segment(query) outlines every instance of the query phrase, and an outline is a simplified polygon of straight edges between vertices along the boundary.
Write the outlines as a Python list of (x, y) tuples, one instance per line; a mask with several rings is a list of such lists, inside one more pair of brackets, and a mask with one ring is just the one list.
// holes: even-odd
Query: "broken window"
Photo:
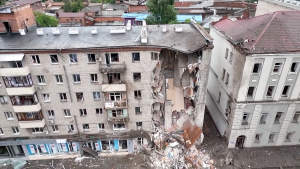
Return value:
[(142, 122), (136, 122), (136, 127), (139, 129), (143, 128), (142, 127)]
[(288, 132), (290, 133), (287, 133), (285, 140), (285, 142), (291, 142), (291, 137), (292, 139), (293, 132)]
[(93, 99), (96, 100), (100, 100), (101, 96), (100, 97), (100, 92), (93, 92)]
[(120, 81), (120, 73), (108, 73), (107, 76), (109, 85), (110, 84), (115, 83), (119, 83)]
[(226, 73), (226, 71), (223, 67), (222, 80), (224, 81)]
[(106, 54), (106, 58), (107, 64), (108, 64), (112, 62), (119, 62), (119, 58), (118, 53), (106, 53), (105, 56)]
[(90, 74), (91, 80), (91, 82), (98, 82), (98, 79), (97, 74)]
[(137, 138), (137, 142), (139, 145), (143, 145), (143, 138)]
[(133, 73), (133, 78), (134, 82), (140, 82), (141, 80), (141, 73)]
[(87, 116), (87, 112), (86, 109), (79, 109), (80, 115), (81, 116)]
[(99, 123), (98, 126), (98, 130), (104, 130), (105, 128), (105, 127), (104, 123)]
[(269, 98), (273, 97), (274, 92), (275, 90), (275, 86), (269, 86), (267, 90), (266, 97), (271, 97)]
[(267, 117), (268, 113), (262, 113), (261, 116), (259, 124), (260, 123), (261, 124), (265, 124), (266, 122)]
[(47, 110), (47, 115), (48, 113), (49, 118), (54, 118), (55, 116), (54, 110)]
[(73, 74), (73, 77), (74, 83), (80, 83), (81, 82), (80, 75), (78, 74)]
[(268, 142), (273, 143), (274, 142), (275, 134), (276, 133), (272, 133), (269, 135), (269, 139)]
[(140, 90), (136, 90), (135, 92), (134, 90), (134, 96), (136, 99), (141, 98), (141, 91)]
[(95, 63), (96, 61), (95, 54), (88, 54), (88, 63)]
[(229, 58), (228, 57), (229, 50), (230, 49), (226, 48), (225, 59)]
[(153, 52), (151, 52), (151, 60), (154, 61), (158, 61), (159, 59), (159, 53)]
[(140, 60), (140, 53), (132, 53), (132, 61), (135, 62), (139, 62)]
[(74, 126), (72, 125), (67, 125), (67, 131), (69, 132), (73, 132), (74, 130)]
[(90, 129), (89, 126), (89, 124), (83, 124), (83, 130), (86, 131)]
[(230, 76), (228, 72), (227, 74), (225, 82), (225, 85), (228, 85), (229, 84), (229, 80)]
[(40, 84), (45, 84), (45, 82), (46, 84), (45, 79), (43, 75), (38, 75), (37, 77), (39, 85)]
[(219, 92), (218, 98), (217, 102), (220, 103), (221, 97), (221, 92)]
[(77, 102), (83, 102), (84, 100), (83, 93), (76, 93)]
[(253, 142), (258, 143), (260, 142), (261, 134), (256, 134), (255, 137), (255, 141)]
[(71, 117), (71, 114), (69, 109), (65, 109), (63, 110), (64, 112), (64, 116), (67, 117)]
[(99, 115), (103, 113), (102, 110), (102, 108), (96, 108), (96, 115)]
[(56, 55), (50, 55), (51, 63), (56, 64), (58, 63), (58, 56)]
[(259, 74), (261, 70), (262, 66), (262, 63), (255, 63), (253, 67), (252, 73), (255, 74)]
[(13, 133), (15, 134), (19, 134), (20, 132), (19, 133), (19, 128), (17, 127), (12, 127)]
[(125, 124), (126, 123), (116, 123), (118, 124), (113, 124), (113, 130), (125, 130), (126, 129)]
[(114, 117), (123, 116), (124, 114), (122, 109), (118, 110), (112, 110), (112, 116)]
[(135, 113), (138, 114), (142, 114), (141, 109), (140, 107), (135, 107)]
[(40, 64), (40, 60), (38, 55), (32, 55), (32, 63), (35, 65), (39, 65)]
[(63, 79), (62, 75), (55, 75), (56, 82), (59, 83), (63, 83)]
[(119, 93), (109, 93), (110, 97), (110, 100), (113, 101), (121, 101), (121, 94)]
[(42, 133), (43, 132), (43, 128), (32, 128), (32, 132), (35, 133)]
[(67, 101), (67, 97), (66, 93), (59, 93), (60, 99), (60, 101)]
[(243, 116), (242, 121), (242, 125), (248, 125), (249, 124), (248, 120), (249, 121), (250, 114), (248, 113), (244, 113)]
[(281, 71), (283, 64), (282, 62), (277, 62), (276, 64), (275, 62), (273, 69), (273, 73), (278, 73), (278, 75)]
[(290, 71), (292, 73), (296, 73), (298, 69), (299, 65), (299, 62), (293, 62), (291, 66)]
[(52, 131), (55, 132), (59, 132), (58, 125), (53, 125), (52, 127)]
[(128, 148), (127, 145), (127, 140), (119, 140), (119, 144), (121, 149), (124, 150), (126, 150)]
[(231, 64), (233, 60), (233, 52), (230, 52), (229, 61)]
[(253, 98), (255, 89), (255, 87), (249, 87), (248, 90), (247, 94), (247, 98)]
[(288, 97), (289, 92), (291, 87), (290, 85), (285, 85), (282, 92), (281, 97)]
[(283, 112), (277, 112), (277, 114), (276, 114), (274, 123), (280, 123), (281, 115), (282, 117)]
[(292, 122), (295, 123), (299, 123), (299, 121), (300, 111), (296, 112), (295, 112)]
[(69, 59), (70, 63), (75, 63), (73, 64), (78, 63), (77, 56), (77, 54), (69, 54)]

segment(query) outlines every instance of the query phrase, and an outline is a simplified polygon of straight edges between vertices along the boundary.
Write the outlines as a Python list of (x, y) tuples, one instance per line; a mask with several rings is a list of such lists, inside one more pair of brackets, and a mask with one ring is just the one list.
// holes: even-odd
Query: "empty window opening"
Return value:
[(247, 98), (253, 98), (255, 89), (255, 87), (249, 87), (248, 90), (247, 94)]
[(255, 63), (253, 67), (252, 73), (257, 74), (261, 72), (262, 64), (263, 63)]
[(14, 134), (19, 134), (20, 132), (19, 133), (19, 128), (17, 127), (12, 127), (12, 130)]
[(293, 133), (294, 132), (291, 132), (287, 133), (286, 137), (285, 142), (291, 142), (292, 137)]
[(59, 93), (60, 99), (60, 101), (67, 101), (67, 97), (66, 93)]
[(159, 59), (159, 53), (151, 52), (151, 60), (154, 61), (158, 61)]
[(273, 97), (274, 91), (275, 93), (275, 86), (269, 86), (267, 90), (266, 97)]
[(96, 115), (98, 115), (103, 114), (102, 109), (103, 108), (96, 108)]
[(107, 74), (108, 82), (109, 84), (118, 83), (122, 82), (119, 80), (121, 80), (120, 77), (120, 73), (109, 73)]
[(220, 103), (221, 99), (221, 92), (219, 92), (218, 98), (217, 102)]
[(261, 134), (256, 134), (255, 137), (255, 141), (253, 142), (258, 143), (260, 142)]
[(60, 62), (58, 60), (58, 56), (56, 55), (50, 55), (51, 63), (55, 63), (53, 64)]
[(269, 139), (268, 142), (273, 143), (274, 142), (275, 134), (276, 133), (272, 133), (269, 135)]
[(69, 132), (73, 132), (74, 130), (74, 126), (72, 125), (67, 125), (67, 131)]
[(250, 114), (248, 113), (244, 113), (243, 116), (242, 121), (242, 125), (248, 125), (249, 124), (248, 120), (249, 121)]
[(74, 74), (73, 77), (74, 83), (80, 83), (81, 82), (80, 75), (78, 74)]
[(142, 114), (141, 108), (139, 107), (135, 107), (135, 113), (138, 114)]
[(4, 134), (2, 128), (0, 128), (0, 135), (3, 135)]
[(89, 126), (89, 124), (83, 124), (83, 130), (86, 131), (90, 129)]
[(137, 98), (141, 98), (141, 91), (139, 90), (135, 91), (134, 92), (134, 96), (137, 100)]
[(288, 97), (289, 92), (291, 87), (290, 85), (285, 85), (282, 92), (281, 97)]
[(6, 30), (6, 33), (10, 34), (11, 32), (12, 34), (12, 30), (9, 22), (1, 22), (3, 23)]
[(274, 123), (280, 123), (280, 122), (283, 112), (277, 112), (277, 114), (276, 114)]
[(84, 100), (83, 93), (76, 93), (77, 102), (83, 102)]
[(69, 54), (69, 59), (70, 63), (78, 63), (77, 56), (77, 54)]
[(134, 82), (140, 82), (141, 80), (141, 73), (133, 73), (133, 78)]
[(100, 123), (99, 125), (98, 123), (98, 129), (100, 130), (104, 130), (105, 128), (105, 127), (104, 123)]
[(279, 63), (275, 63), (273, 69), (273, 73), (280, 73), (282, 68), (283, 63), (281, 62), (277, 62)]
[(260, 120), (259, 124), (260, 123), (261, 124), (265, 124), (266, 122), (267, 117), (268, 113), (262, 113)]
[(87, 112), (86, 109), (79, 109), (80, 115), (81, 116), (87, 116)]
[(299, 123), (300, 111), (296, 112), (295, 112), (292, 122), (295, 123)]
[(98, 82), (98, 78), (97, 74), (90, 74), (91, 80), (91, 82)]
[(128, 149), (127, 144), (127, 140), (119, 140), (119, 145), (120, 149), (125, 150), (127, 150)]
[(40, 64), (40, 60), (38, 55), (32, 55), (32, 63), (34, 64), (38, 64), (36, 65)]
[(299, 65), (299, 62), (293, 62), (291, 66), (290, 71), (292, 73), (296, 73), (298, 69)]
[(95, 54), (88, 54), (88, 62), (91, 63), (95, 63), (96, 61)]
[(143, 128), (142, 127), (142, 122), (136, 122), (136, 127), (139, 129)]
[(132, 53), (132, 61), (135, 62), (139, 62), (140, 60), (140, 53)]
[(118, 124), (113, 124), (113, 130), (125, 130), (126, 129), (125, 124), (126, 123), (116, 123)]
[(105, 54), (106, 58), (106, 62), (107, 64), (119, 62), (119, 57), (118, 53), (107, 53)]
[(123, 110), (121, 109), (119, 110), (112, 110), (112, 116), (115, 117), (124, 116)]
[(43, 128), (32, 128), (32, 133), (42, 133), (44, 131)]

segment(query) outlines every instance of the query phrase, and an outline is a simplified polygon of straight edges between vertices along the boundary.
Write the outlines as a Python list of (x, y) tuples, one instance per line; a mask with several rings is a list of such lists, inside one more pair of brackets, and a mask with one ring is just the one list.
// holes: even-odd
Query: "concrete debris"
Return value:
[(201, 63), (193, 63), (195, 64), (190, 64), (188, 65), (188, 69), (190, 74), (195, 71), (195, 70), (199, 65)]
[(187, 110), (186, 111), (187, 114), (190, 115), (194, 113), (195, 112), (195, 108), (193, 106), (189, 106)]
[(81, 163), (84, 158), (90, 158), (88, 157), (82, 156), (84, 157), (77, 156), (74, 161), (76, 162), (80, 162)]

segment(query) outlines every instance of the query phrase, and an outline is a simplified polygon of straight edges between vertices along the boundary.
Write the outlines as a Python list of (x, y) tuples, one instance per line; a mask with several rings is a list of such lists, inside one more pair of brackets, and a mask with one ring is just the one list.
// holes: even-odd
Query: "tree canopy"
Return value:
[(58, 21), (55, 17), (46, 15), (46, 14), (40, 12), (34, 11), (35, 19), (38, 26), (45, 27), (55, 27), (57, 26), (59, 22)]
[(115, 3), (115, 0), (91, 0), (92, 3), (105, 3), (103, 4), (111, 3), (111, 4)]
[(64, 4), (63, 8), (64, 12), (77, 12), (81, 11), (84, 7), (82, 0), (77, 0), (72, 2), (69, 0), (63, 0)]
[(5, 0), (0, 0), (0, 6), (5, 4)]
[(176, 18), (177, 12), (174, 7), (174, 0), (149, 0), (148, 2), (147, 0), (147, 5), (148, 9), (151, 14), (145, 19), (148, 25), (149, 24), (167, 24), (173, 21), (176, 21)]

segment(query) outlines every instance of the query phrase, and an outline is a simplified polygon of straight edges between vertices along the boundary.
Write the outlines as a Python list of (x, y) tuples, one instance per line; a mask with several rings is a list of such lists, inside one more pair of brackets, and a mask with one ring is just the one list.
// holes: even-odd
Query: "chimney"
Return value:
[(244, 11), (244, 12), (242, 16), (242, 19), (246, 19), (250, 18), (250, 13), (248, 9), (247, 9), (245, 10)]

